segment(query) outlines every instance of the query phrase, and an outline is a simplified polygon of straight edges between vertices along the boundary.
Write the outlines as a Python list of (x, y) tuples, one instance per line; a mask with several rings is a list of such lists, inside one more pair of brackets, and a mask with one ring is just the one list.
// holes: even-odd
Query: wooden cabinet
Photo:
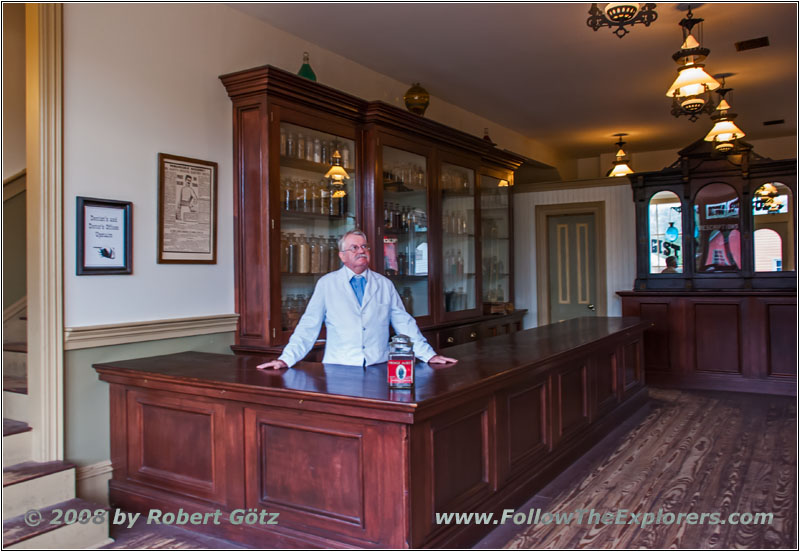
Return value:
[(756, 155), (747, 144), (741, 143), (728, 155), (718, 154), (709, 142), (699, 141), (681, 151), (679, 161), (662, 171), (631, 174), (636, 213), (637, 233), (637, 275), (634, 291), (620, 292), (623, 316), (639, 316), (655, 325), (644, 334), (645, 373), (649, 383), (679, 387), (784, 394), (795, 394), (797, 357), (796, 300), (797, 275), (795, 253), (796, 227), (795, 205), (796, 181), (796, 160), (771, 160)]
[[(460, 343), (490, 335), (494, 327), (521, 329), (520, 316), (509, 314), (513, 295), (513, 229), (510, 197), (514, 171), (524, 159), (498, 149), (486, 141), (381, 102), (368, 102), (270, 66), (220, 76), (233, 103), (235, 264), (236, 308), (240, 315), (235, 352), (278, 352), (289, 338), (320, 276), (340, 267), (336, 242), (348, 229), (361, 228), (372, 246), (371, 269), (392, 279), (406, 307), (435, 346), (444, 346), (438, 336), (452, 326)], [(339, 182), (325, 177), (336, 151), (348, 176)], [(464, 332), (461, 325), (490, 323)]]
[(677, 387), (793, 395), (796, 391), (797, 369), (797, 317), (796, 297), (793, 292), (779, 291), (656, 292), (632, 291), (617, 293), (621, 296), (623, 316), (638, 316), (654, 325), (644, 333), (644, 360), (648, 384)]

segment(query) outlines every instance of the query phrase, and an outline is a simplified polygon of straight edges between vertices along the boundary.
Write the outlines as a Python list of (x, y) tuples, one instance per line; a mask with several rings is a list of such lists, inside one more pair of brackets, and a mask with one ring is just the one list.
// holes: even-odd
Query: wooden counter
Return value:
[[(461, 361), (455, 366), (435, 369), (418, 362), (414, 391), (388, 390), (384, 364), (365, 368), (302, 362), (290, 370), (266, 372), (255, 368), (264, 358), (191, 352), (95, 365), (102, 381), (110, 382), (112, 479), (109, 492), (112, 505), (134, 511), (223, 512), (222, 523), (184, 527), (263, 547), (460, 547), (472, 545), (494, 525), (436, 525), (435, 512), (500, 512), (520, 505), (604, 435), (644, 403), (642, 333), (650, 325), (635, 318), (583, 318), (455, 346), (447, 352)], [(239, 507), (278, 513), (277, 525), (230, 525), (226, 515)]]

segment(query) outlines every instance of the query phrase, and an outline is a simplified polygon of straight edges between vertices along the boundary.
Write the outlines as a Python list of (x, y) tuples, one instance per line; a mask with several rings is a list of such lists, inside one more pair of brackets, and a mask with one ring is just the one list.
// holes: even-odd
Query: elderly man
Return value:
[(431, 364), (456, 363), (455, 359), (437, 355), (421, 334), (413, 317), (407, 313), (392, 282), (383, 276), (369, 270), (370, 251), (365, 234), (358, 230), (350, 230), (339, 241), (339, 256), (344, 266), (338, 270), (325, 275), (318, 281), (313, 294), (291, 338), (278, 359), (259, 365), (260, 369), (287, 368), (302, 360), (311, 349), (320, 331), (322, 323), (326, 324), (327, 336), (323, 363), (365, 366), (387, 361), (390, 323), (397, 333), (409, 336), (413, 343), (416, 357)]

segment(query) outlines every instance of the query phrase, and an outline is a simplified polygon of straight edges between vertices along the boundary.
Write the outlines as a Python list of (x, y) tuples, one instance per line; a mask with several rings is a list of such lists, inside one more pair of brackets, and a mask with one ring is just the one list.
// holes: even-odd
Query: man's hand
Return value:
[(272, 361), (261, 364), (257, 366), (257, 369), (279, 369), (288, 368), (288, 365), (282, 360), (277, 359)]
[(435, 355), (428, 360), (428, 364), (454, 364), (458, 362), (457, 359), (452, 358), (439, 355)]

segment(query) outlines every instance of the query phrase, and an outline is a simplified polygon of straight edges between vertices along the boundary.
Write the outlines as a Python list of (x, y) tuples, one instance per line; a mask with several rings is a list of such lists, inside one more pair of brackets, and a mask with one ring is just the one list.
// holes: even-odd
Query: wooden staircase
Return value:
[(3, 491), (2, 502), (3, 524), (2, 549), (53, 549), (96, 548), (114, 542), (109, 537), (108, 508), (76, 498), (76, 465), (63, 461), (41, 462), (31, 461), (33, 448), (32, 429), (27, 422), (6, 418), (12, 397), (27, 399), (28, 390), (27, 381), (27, 319), (24, 309), (9, 317), (4, 316), (3, 369), (4, 414), (3, 425)]

